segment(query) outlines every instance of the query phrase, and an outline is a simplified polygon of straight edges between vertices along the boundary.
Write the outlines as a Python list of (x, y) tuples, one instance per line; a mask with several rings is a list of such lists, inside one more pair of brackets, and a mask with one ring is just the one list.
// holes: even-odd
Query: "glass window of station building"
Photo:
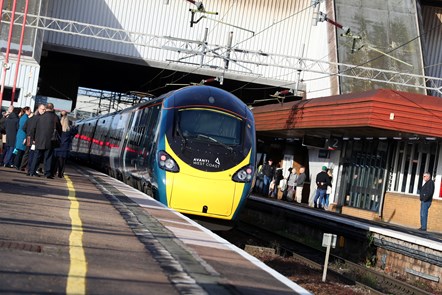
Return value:
[(383, 196), (385, 192), (392, 192), (410, 194), (419, 194), (423, 179), (423, 173), (429, 171), (433, 176), (437, 165), (437, 157), (438, 143), (433, 141), (394, 141), (374, 139), (372, 140), (361, 140), (345, 141), (341, 156), (341, 180), (337, 182), (340, 184), (336, 191), (339, 197), (338, 201), (339, 205), (363, 209), (375, 212), (379, 212)]

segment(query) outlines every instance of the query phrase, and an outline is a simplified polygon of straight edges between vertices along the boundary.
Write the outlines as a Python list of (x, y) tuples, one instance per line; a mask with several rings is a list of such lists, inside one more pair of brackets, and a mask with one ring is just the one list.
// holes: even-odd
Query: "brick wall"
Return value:
[[(386, 193), (382, 215), (382, 220), (384, 221), (402, 225), (409, 227), (420, 228), (420, 201), (418, 196), (396, 193)], [(442, 232), (442, 199), (433, 199), (432, 204), (429, 210), (429, 214), (427, 228), (430, 231)]]
[[(418, 196), (396, 193), (387, 192), (385, 195), (384, 204), (382, 212), (382, 216), (379, 217), (377, 213), (366, 210), (358, 209), (344, 206), (342, 209), (342, 214), (358, 217), (369, 220), (381, 220), (385, 222), (406, 226), (407, 227), (416, 228), (416, 229), (420, 227), (420, 201)], [(429, 213), (427, 229), (430, 231), (438, 232), (442, 232), (442, 199), (434, 199), (430, 208)]]

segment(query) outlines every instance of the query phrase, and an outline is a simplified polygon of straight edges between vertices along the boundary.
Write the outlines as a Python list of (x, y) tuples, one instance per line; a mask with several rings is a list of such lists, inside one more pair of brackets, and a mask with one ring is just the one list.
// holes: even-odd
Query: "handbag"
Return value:
[(53, 148), (58, 148), (60, 145), (61, 139), (60, 134), (59, 134), (57, 129), (56, 128), (56, 122), (54, 119), (54, 129), (51, 138), (51, 144)]
[(279, 188), (281, 191), (285, 191), (287, 188), (287, 181), (288, 183), (287, 179), (283, 179), (280, 181)]

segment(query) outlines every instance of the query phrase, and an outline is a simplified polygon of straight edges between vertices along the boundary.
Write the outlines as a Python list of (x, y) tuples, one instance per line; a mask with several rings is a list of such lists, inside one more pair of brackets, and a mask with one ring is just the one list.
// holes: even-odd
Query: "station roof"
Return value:
[(378, 89), (371, 91), (324, 97), (279, 104), (267, 105), (253, 108), (257, 132), (262, 135), (284, 138), (296, 138), (308, 135), (323, 137), (338, 136), (353, 138), (380, 138), (384, 137), (405, 139), (410, 138), (434, 137), (442, 140), (442, 98), (413, 93), (397, 91), (388, 89)]

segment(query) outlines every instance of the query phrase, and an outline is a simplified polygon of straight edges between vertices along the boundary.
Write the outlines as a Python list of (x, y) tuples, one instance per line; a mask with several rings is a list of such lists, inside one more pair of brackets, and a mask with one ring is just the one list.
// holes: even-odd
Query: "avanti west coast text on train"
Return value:
[(79, 132), (73, 142), (72, 152), (74, 156), (147, 193), (165, 205), (204, 223), (215, 225), (231, 226), (250, 192), (255, 169), (255, 157), (256, 151), (254, 115), (241, 100), (226, 91), (211, 86), (189, 86), (163, 95), (155, 99), (115, 113), (78, 121)]

